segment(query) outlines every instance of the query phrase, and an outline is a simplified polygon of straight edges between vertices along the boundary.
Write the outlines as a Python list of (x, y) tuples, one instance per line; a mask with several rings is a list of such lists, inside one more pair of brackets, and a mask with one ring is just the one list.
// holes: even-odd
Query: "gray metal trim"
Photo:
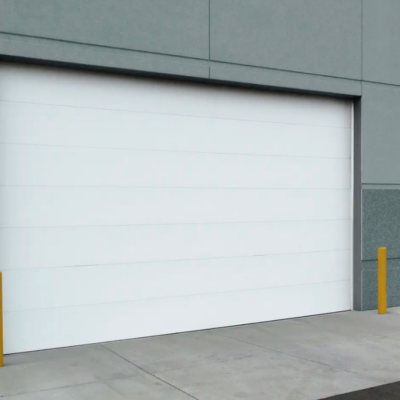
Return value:
[(353, 189), (354, 193), (353, 198), (353, 308), (356, 310), (362, 310), (362, 226), (362, 200), (361, 167), (361, 143), (362, 133), (361, 117), (362, 113), (361, 104), (361, 97), (354, 102), (354, 123), (353, 156)]

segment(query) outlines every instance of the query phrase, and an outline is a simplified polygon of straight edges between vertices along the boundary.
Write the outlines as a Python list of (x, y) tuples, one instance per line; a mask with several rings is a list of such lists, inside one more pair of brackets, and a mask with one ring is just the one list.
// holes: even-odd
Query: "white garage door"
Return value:
[(352, 107), (348, 101), (240, 89), (6, 64), (2, 64), (0, 70), (0, 256), (4, 279), (4, 304), (5, 352), (9, 353), (248, 323), (351, 309), (351, 212), (351, 151)]

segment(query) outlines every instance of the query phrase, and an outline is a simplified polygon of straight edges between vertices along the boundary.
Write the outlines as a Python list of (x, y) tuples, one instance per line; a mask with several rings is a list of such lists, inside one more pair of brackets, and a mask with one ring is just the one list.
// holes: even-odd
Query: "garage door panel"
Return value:
[(10, 145), (0, 145), (0, 185), (96, 186), (165, 187), (229, 187), (252, 188), (332, 188), (337, 189), (350, 188), (350, 159), (310, 158), (202, 154), (171, 152), (162, 152), (92, 149), (40, 146)]
[(350, 237), (350, 221), (317, 221), (222, 224), (153, 225), (109, 227), (0, 229), (0, 259), (4, 270), (12, 269), (123, 263), (240, 256), (288, 253), (299, 253), (321, 251), (344, 250), (349, 249)]
[[(321, 157), (350, 158), (349, 129), (331, 127), (248, 121), (185, 117), (173, 115), (163, 115), (65, 107), (18, 103), (4, 103), (0, 109), (0, 142), (7, 143), (33, 144), (135, 149), (165, 151), (183, 151), (221, 153), (252, 154)], [(18, 118), (13, 117), (17, 114)]]
[[(112, 304), (108, 304), (13, 312), (6, 312), (4, 316), (5, 335), (8, 339), (5, 343), (5, 352), (9, 353), (98, 342), (138, 337), (250, 323), (331, 312), (348, 308), (350, 281), (324, 283), (292, 287), (274, 288), (236, 292), (194, 296), (168, 298)], [(250, 304), (263, 306), (247, 307)]]
[(350, 210), (347, 204), (349, 194), (347, 190), (300, 190), (286, 189), (278, 190), (258, 189), (254, 190), (236, 189), (157, 189), (56, 187), (10, 187), (0, 187), (0, 227), (50, 227), (116, 225), (191, 223), (259, 222), (276, 221), (341, 220), (350, 219)]
[[(4, 272), (4, 311), (15, 311), (109, 303), (170, 297), (195, 295), (290, 286), (309, 284), (312, 275), (312, 283), (326, 283), (350, 280), (350, 251), (340, 251), (338, 252), (325, 252), (247, 257), (177, 261), (152, 263), (144, 263), (90, 266), (75, 268), (49, 268), (25, 270), (12, 270)], [(172, 274), (176, 279), (170, 280)]]
[(0, 68), (0, 260), (4, 276), (5, 336), (6, 353), (82, 344), (264, 321), (351, 309), (351, 164), (352, 104), (346, 100), (207, 85), (10, 64), (1, 63)]
[(171, 81), (118, 76), (107, 76), (103, 74), (87, 73), (75, 71), (60, 71), (43, 68), (31, 68), (28, 75), (24, 66), (2, 67), (0, 77), (0, 101), (19, 101), (33, 103), (119, 110), (126, 110), (157, 113), (235, 119), (269, 121), (313, 125), (351, 128), (351, 111), (346, 100), (277, 93), (267, 93), (262, 91), (184, 83)]

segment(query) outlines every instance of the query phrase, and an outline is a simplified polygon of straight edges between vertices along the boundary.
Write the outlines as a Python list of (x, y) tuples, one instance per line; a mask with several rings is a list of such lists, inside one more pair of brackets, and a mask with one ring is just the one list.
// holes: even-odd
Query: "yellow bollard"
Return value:
[(2, 272), (0, 272), (0, 368), (4, 366), (4, 350), (3, 331), (3, 303), (2, 284)]
[(387, 261), (386, 248), (381, 246), (378, 250), (378, 314), (387, 314)]

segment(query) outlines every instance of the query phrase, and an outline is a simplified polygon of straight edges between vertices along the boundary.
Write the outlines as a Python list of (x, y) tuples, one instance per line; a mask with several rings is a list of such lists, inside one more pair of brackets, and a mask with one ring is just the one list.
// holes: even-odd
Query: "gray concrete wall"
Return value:
[(363, 107), (362, 118), (362, 175), (363, 193), (362, 208), (363, 212), (362, 233), (362, 309), (377, 308), (376, 265), (376, 254), (378, 246), (386, 246), (388, 253), (388, 306), (400, 306), (400, 85), (400, 48), (398, 44), (400, 39), (400, 2), (393, 0), (363, 0), (363, 24), (362, 103)]
[(138, 74), (154, 74), (176, 78), (201, 80), (207, 82), (245, 85), (339, 96), (350, 96), (356, 98), (355, 177), (355, 305), (358, 310), (376, 307), (376, 247), (387, 246), (389, 257), (389, 305), (400, 305), (400, 201), (400, 67), (400, 2), (396, 0), (103, 0), (0, 0), (0, 58), (91, 69), (98, 69)]

